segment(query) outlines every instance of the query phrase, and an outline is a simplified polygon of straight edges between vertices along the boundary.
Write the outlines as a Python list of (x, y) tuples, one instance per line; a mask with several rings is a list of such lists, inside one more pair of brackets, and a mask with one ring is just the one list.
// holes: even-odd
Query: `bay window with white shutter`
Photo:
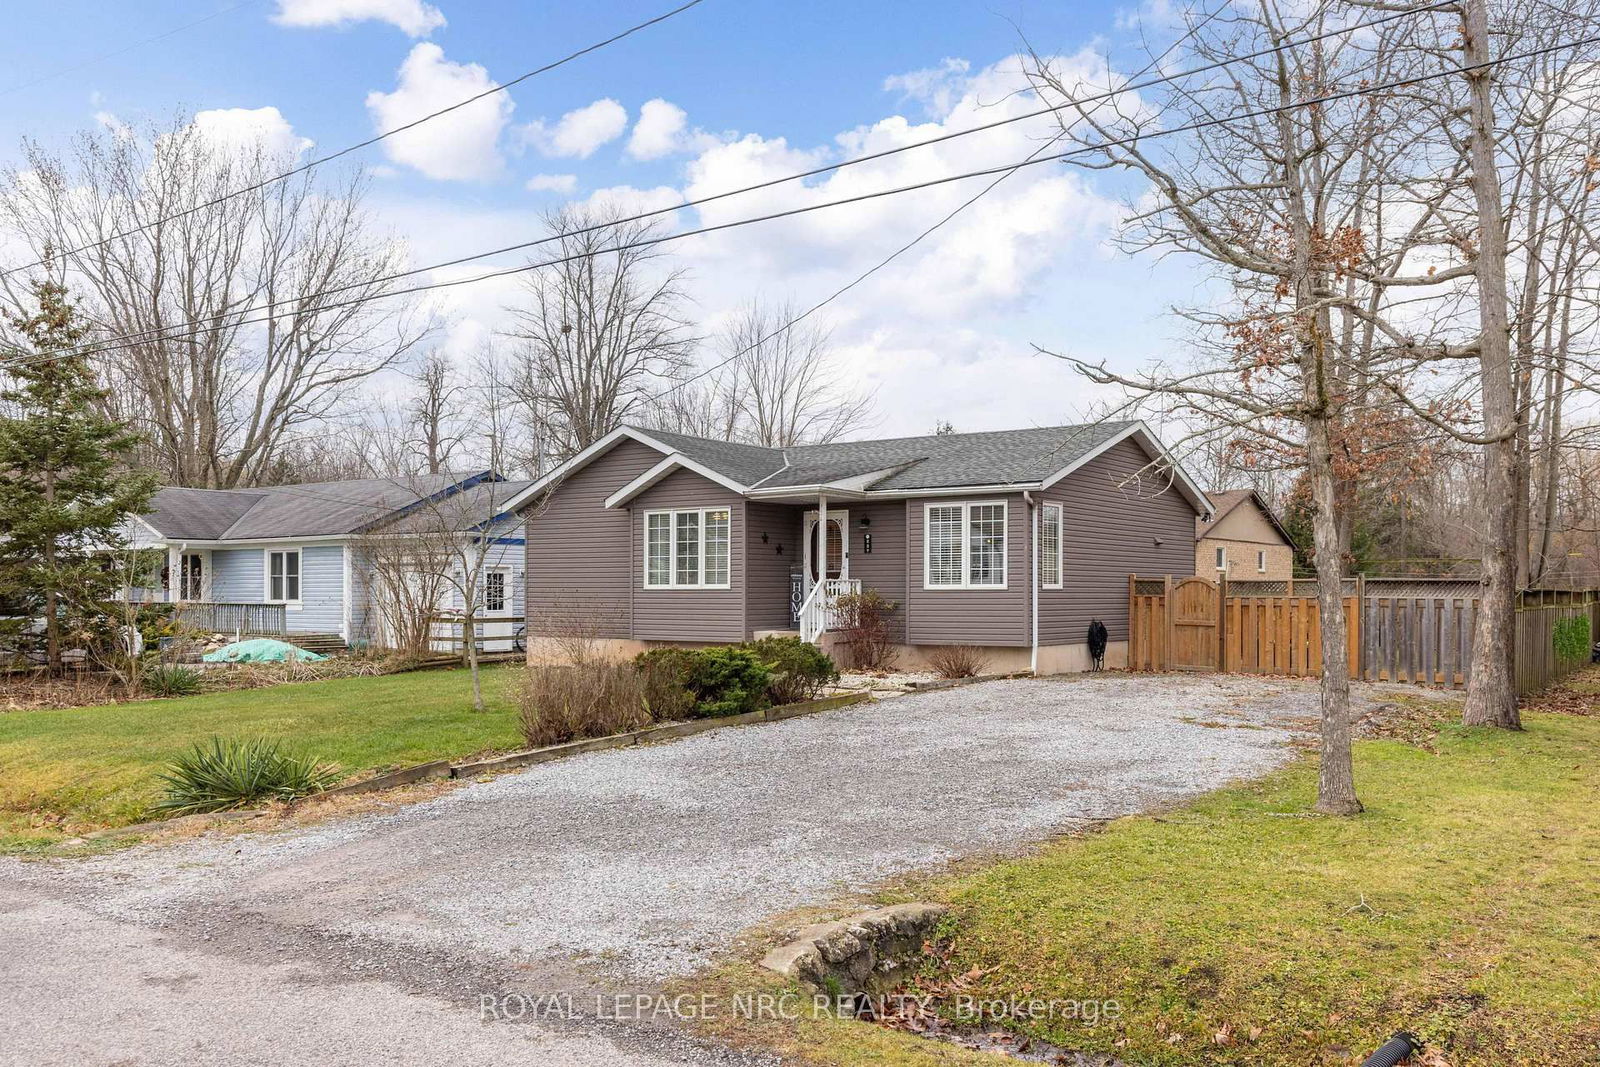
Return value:
[(731, 511), (725, 508), (648, 511), (644, 513), (643, 577), (645, 589), (729, 589), (731, 584)]
[(1008, 505), (1004, 502), (953, 502), (924, 505), (924, 589), (1005, 589), (1007, 580)]

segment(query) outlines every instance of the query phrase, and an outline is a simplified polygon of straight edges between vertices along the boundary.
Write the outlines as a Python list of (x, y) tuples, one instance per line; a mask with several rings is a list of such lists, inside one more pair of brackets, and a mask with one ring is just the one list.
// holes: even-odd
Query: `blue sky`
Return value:
[[(419, 264), (539, 232), (537, 211), (569, 199), (603, 198), (652, 206), (974, 124), (1028, 106), (1006, 95), (1020, 87), (1013, 58), (1021, 30), (1037, 48), (1093, 66), (1088, 49), (1126, 57), (1140, 12), (1114, 4), (764, 2), (709, 0), (689, 12), (523, 85), (462, 123), (446, 117), (408, 146), (367, 149), (360, 161), (375, 168), (371, 198), (377, 217), (407, 239)], [(563, 4), (478, 0), (282, 0), (122, 3), (62, 0), (14, 7), (0, 49), (0, 151), (12, 162), (22, 135), (57, 143), (98, 121), (135, 122), (184, 110), (215, 112), (317, 155), (371, 135), (376, 126), (532, 68), (674, 6), (661, 2)], [(1034, 341), (1128, 366), (1169, 351), (1179, 329), (1165, 307), (1195, 297), (1187, 267), (1124, 257), (1105, 245), (1123, 188), (1049, 164), (1015, 179), (926, 246), (828, 310), (839, 357), (854, 381), (878, 391), (884, 432), (919, 432), (946, 417), (965, 430), (1064, 421), (1081, 413), (1091, 396), (1059, 364), (1030, 354)], [(916, 233), (977, 187), (968, 185), (706, 240), (680, 242), (699, 319), (709, 331), (745, 299), (812, 303)], [(1047, 127), (1022, 123), (1005, 137), (975, 137), (812, 184), (673, 218), (682, 227), (1021, 158)], [(439, 343), (462, 354), (494, 333), (515, 288), (453, 290), (441, 308), (452, 320)], [(114, 57), (96, 58), (215, 12), (213, 19)], [(1142, 16), (1159, 33), (1160, 5)]]

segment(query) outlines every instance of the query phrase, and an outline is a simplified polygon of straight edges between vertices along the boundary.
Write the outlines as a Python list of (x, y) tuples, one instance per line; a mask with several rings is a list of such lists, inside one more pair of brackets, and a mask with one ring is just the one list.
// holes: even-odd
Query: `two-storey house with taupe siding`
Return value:
[(1210, 512), (1208, 500), (1141, 422), (1111, 422), (1087, 425), (769, 448), (626, 426), (597, 441), (510, 502), (526, 523), (529, 656), (550, 659), (573, 633), (624, 657), (656, 644), (732, 643), (778, 632), (826, 644), (839, 596), (871, 588), (892, 601), (902, 666), (915, 667), (932, 647), (959, 644), (986, 648), (991, 670), (1072, 671), (1088, 667), (1087, 630), (1096, 617), (1109, 629), (1108, 666), (1126, 662), (1129, 573), (1193, 575), (1195, 519)]

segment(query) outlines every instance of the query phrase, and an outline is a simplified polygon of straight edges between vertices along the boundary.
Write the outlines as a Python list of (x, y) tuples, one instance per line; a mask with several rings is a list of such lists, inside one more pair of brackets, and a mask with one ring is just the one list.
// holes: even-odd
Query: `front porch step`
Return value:
[(322, 655), (337, 655), (347, 651), (347, 644), (344, 638), (337, 633), (291, 633), (281, 635), (277, 638), (304, 650)]
[(766, 630), (757, 630), (753, 631), (753, 639), (758, 640), (768, 637), (793, 637), (797, 638), (801, 636), (797, 629), (770, 629)]

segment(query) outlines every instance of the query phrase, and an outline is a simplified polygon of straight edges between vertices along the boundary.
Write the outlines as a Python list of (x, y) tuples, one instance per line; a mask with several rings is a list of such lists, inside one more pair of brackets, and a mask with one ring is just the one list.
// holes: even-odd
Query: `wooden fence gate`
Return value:
[[(1275, 583), (1218, 583), (1202, 578), (1129, 578), (1129, 667), (1134, 670), (1197, 670), (1316, 677), (1322, 670), (1320, 614), (1315, 596), (1294, 595), (1295, 583), (1278, 583), (1283, 595), (1251, 595), (1246, 589)], [(1463, 595), (1392, 595), (1384, 583), (1356, 581), (1343, 599), (1350, 675), (1354, 679), (1464, 687), (1472, 660), (1477, 598)], [(1589, 642), (1600, 634), (1600, 593), (1523, 593), (1516, 615), (1516, 681), (1519, 694), (1548, 686), (1589, 660), (1587, 655), (1564, 659), (1556, 652), (1555, 628), (1578, 618), (1587, 621)], [(1392, 582), (1416, 594), (1417, 584)]]
[(1168, 622), (1171, 638), (1171, 668), (1179, 670), (1212, 671), (1219, 669), (1220, 592), (1217, 584), (1202, 578), (1186, 578), (1172, 586), (1167, 598), (1172, 607)]

